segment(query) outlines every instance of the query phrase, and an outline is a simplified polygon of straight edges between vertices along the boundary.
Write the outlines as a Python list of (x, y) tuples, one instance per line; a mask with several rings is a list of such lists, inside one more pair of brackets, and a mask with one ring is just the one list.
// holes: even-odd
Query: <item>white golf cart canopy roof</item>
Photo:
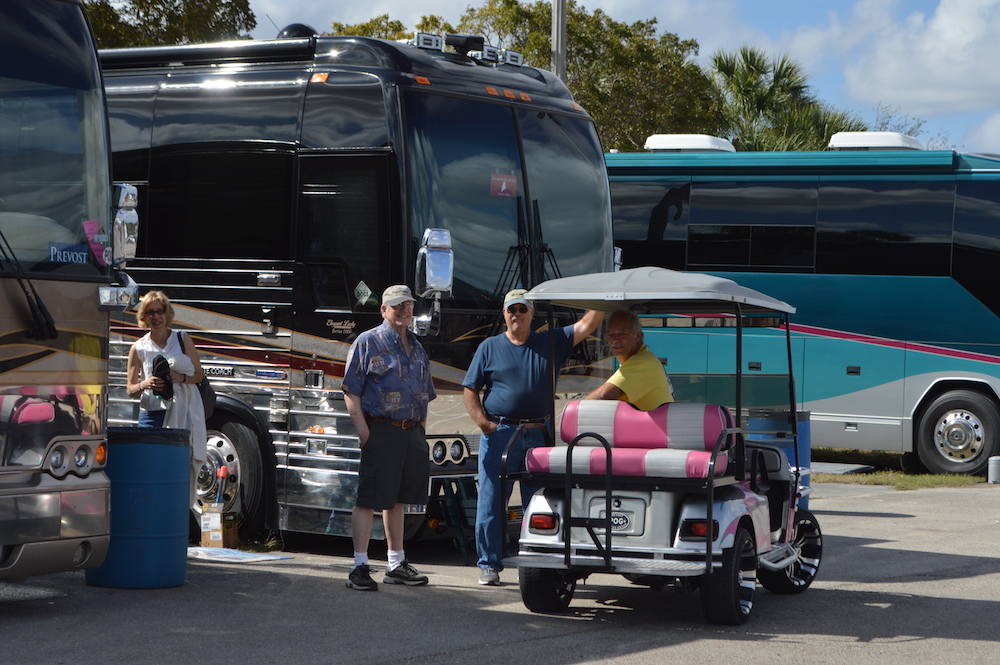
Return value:
[(795, 313), (794, 307), (757, 291), (742, 286), (731, 280), (701, 273), (680, 272), (656, 267), (639, 267), (616, 272), (598, 273), (549, 280), (538, 285), (526, 293), (525, 298), (532, 301), (543, 301), (556, 305), (609, 312), (619, 309), (632, 309), (639, 313), (654, 313), (669, 312), (689, 314), (712, 313), (732, 310), (734, 305), (739, 304), (743, 314)]

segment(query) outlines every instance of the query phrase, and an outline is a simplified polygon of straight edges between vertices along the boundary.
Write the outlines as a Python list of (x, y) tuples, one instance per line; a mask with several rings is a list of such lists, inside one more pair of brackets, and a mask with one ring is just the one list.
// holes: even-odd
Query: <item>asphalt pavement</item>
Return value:
[[(359, 592), (344, 587), (352, 563), (350, 541), (330, 538), (295, 538), (282, 560), (239, 563), (189, 561), (184, 585), (175, 588), (142, 590), (89, 587), (82, 573), (53, 574), (17, 584), (0, 584), (0, 625), (5, 663), (171, 663), (251, 664), (262, 663), (451, 663), (638, 664), (759, 663), (770, 659), (794, 663), (906, 663), (910, 665), (996, 663), (1000, 654), (1000, 484), (903, 492), (884, 487), (817, 483), (809, 502), (824, 532), (824, 554), (818, 578), (804, 594), (783, 597), (758, 588), (753, 615), (744, 627), (719, 627), (703, 622), (697, 594), (656, 591), (634, 586), (617, 575), (595, 575), (579, 586), (569, 610), (559, 615), (533, 615), (522, 605), (514, 571), (502, 571), (502, 587), (479, 587), (477, 568), (465, 565), (461, 553), (448, 542), (408, 545), (408, 557), (432, 579), (427, 587), (381, 586), (378, 592)], [(384, 569), (384, 545), (373, 546), (378, 582)]]

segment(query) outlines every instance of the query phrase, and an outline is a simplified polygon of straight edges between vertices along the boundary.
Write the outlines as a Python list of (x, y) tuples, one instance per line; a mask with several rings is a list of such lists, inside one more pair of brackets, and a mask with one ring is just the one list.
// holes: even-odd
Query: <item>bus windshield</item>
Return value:
[[(594, 252), (595, 238), (610, 244), (606, 221), (610, 215), (606, 173), (593, 124), (583, 119), (469, 100), (463, 101), (410, 91), (406, 97), (410, 169), (409, 204), (415, 237), (419, 238), (425, 228), (451, 229), (454, 252), (465, 260), (456, 263), (455, 296), (459, 306), (498, 299), (505, 291), (517, 285), (532, 284), (560, 274), (578, 274), (607, 270), (608, 252)], [(539, 239), (538, 253), (530, 251), (532, 237)]]
[[(10, 262), (17, 259), (25, 271), (100, 276), (109, 273), (104, 249), (109, 243), (105, 211), (110, 207), (103, 95), (96, 59), (85, 23), (79, 20), (79, 7), (61, 3), (49, 3), (36, 7), (27, 3), (19, 10), (11, 10), (0, 29), (0, 230), (6, 240), (3, 247), (14, 256), (0, 257), (0, 271), (14, 270)], [(47, 30), (38, 29), (39, 22), (45, 23)]]

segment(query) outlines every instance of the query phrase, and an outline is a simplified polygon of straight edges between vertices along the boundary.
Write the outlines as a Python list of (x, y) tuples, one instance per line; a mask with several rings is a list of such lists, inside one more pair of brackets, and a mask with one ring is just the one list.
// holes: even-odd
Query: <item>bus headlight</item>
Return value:
[(65, 461), (65, 451), (61, 448), (56, 448), (50, 453), (49, 464), (53, 470), (62, 468)]
[(435, 464), (443, 464), (446, 458), (447, 450), (444, 441), (436, 441), (432, 447), (432, 458)]
[(77, 449), (74, 455), (74, 463), (78, 469), (82, 469), (88, 465), (89, 461), (89, 450), (82, 446)]

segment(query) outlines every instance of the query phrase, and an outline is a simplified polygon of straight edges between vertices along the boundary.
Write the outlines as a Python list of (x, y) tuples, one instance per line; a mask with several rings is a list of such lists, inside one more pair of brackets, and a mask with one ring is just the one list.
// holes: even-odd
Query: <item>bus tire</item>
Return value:
[(213, 415), (207, 425), (208, 445), (207, 460), (198, 479), (198, 495), (203, 504), (215, 502), (220, 485), (217, 475), (218, 469), (224, 464), (227, 468), (227, 480), (223, 496), (224, 511), (236, 512), (241, 540), (258, 541), (268, 536), (264, 525), (265, 507), (264, 477), (261, 453), (252, 429), (241, 422), (224, 413)]
[(969, 390), (954, 390), (942, 394), (933, 400), (922, 413), (917, 430), (917, 449), (920, 460), (929, 472), (938, 474), (949, 473), (976, 475), (985, 473), (989, 457), (997, 454), (1000, 449), (1000, 413), (995, 402), (981, 393)]

